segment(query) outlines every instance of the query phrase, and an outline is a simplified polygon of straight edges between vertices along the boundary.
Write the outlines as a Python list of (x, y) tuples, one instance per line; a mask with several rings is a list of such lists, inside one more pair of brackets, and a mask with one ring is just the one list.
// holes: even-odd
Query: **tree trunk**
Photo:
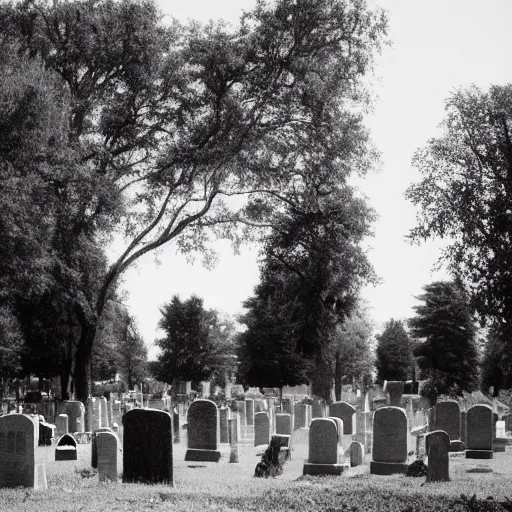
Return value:
[(93, 344), (96, 332), (96, 324), (86, 324), (82, 326), (82, 331), (76, 353), (75, 357), (74, 378), (75, 399), (81, 401), (86, 404), (88, 398), (91, 394), (90, 365)]
[(335, 357), (335, 395), (336, 401), (341, 401), (342, 381), (341, 368), (340, 355), (339, 351), (337, 351)]

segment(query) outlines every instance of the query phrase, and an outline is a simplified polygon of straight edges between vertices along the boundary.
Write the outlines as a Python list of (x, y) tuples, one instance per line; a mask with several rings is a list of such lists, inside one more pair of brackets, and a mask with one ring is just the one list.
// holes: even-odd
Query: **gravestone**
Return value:
[(56, 422), (56, 433), (57, 437), (59, 437), (69, 432), (68, 427), (68, 418), (67, 414), (61, 414), (57, 417)]
[(466, 421), (467, 435), (467, 443), (466, 458), (483, 459), (493, 459), (493, 432), (494, 428), (493, 417), (493, 412), (490, 406), (482, 404), (478, 404), (471, 407), (467, 412)]
[(39, 423), (39, 445), (51, 446), (52, 442), (55, 437), (55, 425), (41, 421)]
[(103, 427), (99, 429), (92, 432), (91, 441), (91, 468), (97, 468), (98, 466), (97, 441), (96, 443), (98, 434), (102, 432), (106, 432), (113, 433), (112, 429), (108, 427)]
[(255, 414), (259, 412), (263, 412), (266, 410), (265, 407), (263, 400), (255, 400), (254, 403), (254, 410)]
[(173, 436), (172, 417), (168, 412), (154, 409), (133, 409), (124, 414), (122, 418), (124, 430), (123, 441), (123, 482), (156, 483), (173, 484)]
[(220, 439), (220, 443), (229, 443), (229, 437), (228, 414), (228, 408), (221, 408), (219, 411), (219, 419)]
[(219, 417), (217, 407), (213, 401), (206, 399), (199, 399), (192, 402), (189, 407), (187, 415), (188, 449), (185, 456), (185, 461), (203, 461), (218, 462), (221, 455), (218, 450), (219, 438)]
[(290, 398), (283, 398), (281, 402), (281, 409), (283, 413), (292, 414), (292, 399)]
[(38, 428), (37, 419), (20, 414), (9, 414), (0, 417), (0, 487), (30, 487), (36, 489), (47, 489), (46, 464), (35, 462), (36, 447), (38, 442)]
[(303, 472), (304, 475), (338, 475), (342, 473), (345, 465), (338, 463), (339, 455), (338, 431), (335, 420), (328, 418), (315, 418), (311, 421), (309, 435), (309, 454), (307, 462), (304, 463)]
[(389, 475), (397, 473), (405, 473), (407, 466), (407, 418), (405, 412), (402, 408), (389, 406), (377, 409), (374, 413), (373, 421), (372, 460), (370, 464), (370, 473), (378, 475)]
[(353, 467), (358, 466), (363, 464), (364, 460), (364, 447), (362, 443), (354, 441), (350, 445), (350, 466)]
[(351, 405), (345, 402), (341, 401), (332, 403), (329, 407), (329, 416), (334, 417), (338, 417), (343, 421), (344, 435), (351, 435), (355, 434), (355, 417), (356, 409)]
[(401, 407), (404, 385), (404, 381), (386, 381), (385, 391), (388, 397), (387, 401), (389, 406)]
[(291, 415), (287, 413), (277, 413), (275, 417), (276, 426), (275, 431), (276, 434), (285, 435), (291, 436), (292, 432)]
[(313, 399), (312, 410), (312, 418), (321, 418), (326, 417), (326, 405), (325, 401), (315, 399), (314, 401)]
[(440, 430), (446, 432), (450, 438), (450, 440), (460, 440), (460, 408), (458, 402), (454, 400), (446, 400), (448, 401), (437, 402), (437, 403), (434, 409), (434, 424), (432, 427), (432, 431)]
[(254, 400), (250, 399), (246, 400), (245, 399), (246, 420), (246, 425), (249, 426), (253, 426), (254, 424)]
[(460, 415), (461, 435), (461, 441), (467, 445), (467, 411), (461, 411)]
[(108, 403), (106, 397), (105, 398), (104, 396), (99, 398), (100, 405), (101, 423), (101, 427), (107, 427), (109, 426), (108, 417)]
[(254, 446), (268, 445), (270, 441), (270, 422), (268, 414), (265, 412), (259, 412), (255, 414), (255, 437)]
[(179, 413), (176, 407), (175, 407), (172, 412), (173, 418), (173, 423), (174, 437), (173, 439), (174, 443), (180, 443), (180, 418)]
[(239, 463), (238, 452), (238, 414), (234, 414), (228, 421), (229, 426), (230, 430), (230, 456), (229, 463)]
[(306, 404), (302, 403), (297, 403), (294, 407), (294, 430), (297, 430), (301, 428), (308, 428), (311, 420), (311, 405)]
[(62, 413), (67, 414), (68, 418), (68, 429), (70, 433), (79, 432), (84, 432), (85, 422), (85, 410), (84, 406), (81, 401), (77, 401), (68, 400), (61, 403), (60, 408)]
[(118, 482), (118, 463), (119, 441), (117, 435), (112, 432), (103, 431), (97, 433), (96, 438), (97, 458), (97, 462), (99, 481), (109, 480), (113, 482)]
[(55, 452), (55, 461), (62, 461), (77, 460), (77, 444), (75, 439), (71, 434), (65, 434), (57, 440)]
[(330, 416), (327, 418), (334, 420), (337, 426), (338, 440), (339, 444), (341, 445), (342, 438), (344, 434), (344, 426), (343, 422), (339, 417), (335, 416)]
[(450, 438), (446, 432), (439, 430), (427, 433), (426, 436), (426, 449), (428, 460), (427, 482), (449, 481), (449, 460)]

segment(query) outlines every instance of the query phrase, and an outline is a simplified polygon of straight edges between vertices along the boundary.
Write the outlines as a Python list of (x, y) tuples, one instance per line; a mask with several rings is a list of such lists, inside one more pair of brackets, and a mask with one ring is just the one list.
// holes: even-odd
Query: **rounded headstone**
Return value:
[(372, 456), (374, 461), (379, 462), (388, 462), (405, 463), (407, 459), (407, 419), (404, 409), (397, 407), (384, 407), (376, 410), (373, 419), (373, 425)]
[(428, 460), (428, 466), (427, 481), (431, 482), (440, 481), (449, 481), (449, 460), (450, 438), (446, 432), (439, 430), (428, 433), (426, 436), (426, 448)]

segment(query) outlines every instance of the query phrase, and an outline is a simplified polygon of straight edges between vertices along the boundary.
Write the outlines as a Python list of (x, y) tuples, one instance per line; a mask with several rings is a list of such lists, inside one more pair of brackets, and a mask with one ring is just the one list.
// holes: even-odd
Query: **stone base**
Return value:
[(388, 462), (379, 462), (371, 461), (370, 466), (370, 474), (381, 475), (403, 474), (406, 472), (408, 465), (407, 463)]
[(463, 452), (465, 449), (465, 444), (460, 440), (452, 440), (451, 442), (450, 440), (449, 452)]
[(189, 461), (200, 462), (202, 461), (207, 462), (218, 462), (221, 456), (220, 451), (215, 450), (193, 449), (188, 449), (185, 456), (185, 461)]
[(493, 457), (493, 451), (491, 450), (466, 450), (466, 458), (475, 459), (492, 459)]
[(348, 464), (322, 464), (308, 463), (304, 463), (303, 471), (303, 475), (341, 475), (345, 469), (348, 469)]

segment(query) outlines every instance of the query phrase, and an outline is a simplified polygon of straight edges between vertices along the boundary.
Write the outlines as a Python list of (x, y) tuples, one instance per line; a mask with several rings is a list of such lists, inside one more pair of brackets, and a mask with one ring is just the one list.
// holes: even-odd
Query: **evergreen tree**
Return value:
[(414, 352), (423, 377), (428, 377), (433, 399), (440, 394), (460, 395), (464, 391), (471, 392), (478, 388), (478, 352), (476, 344), (476, 329), (467, 296), (461, 284), (457, 282), (438, 281), (423, 287), (425, 293), (418, 297), (424, 304), (414, 307), (417, 316), (409, 320), (412, 336), (420, 342)]
[(386, 380), (395, 381), (402, 381), (412, 378), (414, 364), (411, 341), (402, 321), (392, 319), (385, 324), (385, 328), (382, 334), (376, 336), (378, 343), (376, 353), (376, 361), (377, 377), (376, 382), (382, 383)]

